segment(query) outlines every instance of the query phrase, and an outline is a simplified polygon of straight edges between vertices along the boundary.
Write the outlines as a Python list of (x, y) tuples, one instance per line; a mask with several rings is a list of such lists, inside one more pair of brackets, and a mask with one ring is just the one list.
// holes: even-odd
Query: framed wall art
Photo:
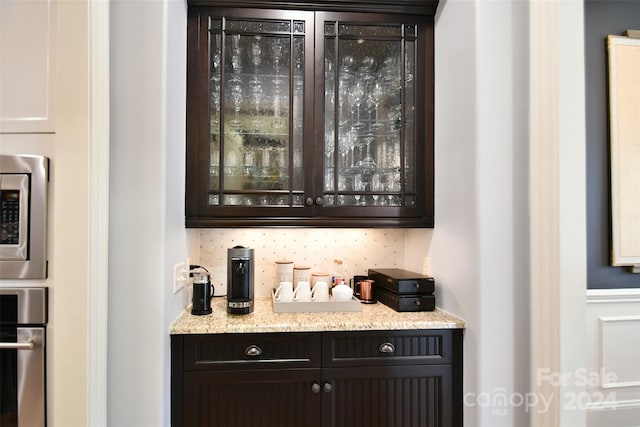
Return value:
[(611, 261), (612, 266), (631, 266), (634, 273), (640, 273), (640, 38), (617, 36), (607, 36), (609, 95), (609, 129), (610, 133), (612, 242)]

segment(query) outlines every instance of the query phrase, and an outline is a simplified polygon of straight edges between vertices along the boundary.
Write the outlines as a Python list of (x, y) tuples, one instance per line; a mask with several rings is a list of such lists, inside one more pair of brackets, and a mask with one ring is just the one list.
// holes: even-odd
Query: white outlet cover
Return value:
[(184, 286), (185, 282), (184, 278), (186, 270), (185, 262), (180, 262), (174, 265), (173, 276), (173, 290), (174, 294), (180, 291)]

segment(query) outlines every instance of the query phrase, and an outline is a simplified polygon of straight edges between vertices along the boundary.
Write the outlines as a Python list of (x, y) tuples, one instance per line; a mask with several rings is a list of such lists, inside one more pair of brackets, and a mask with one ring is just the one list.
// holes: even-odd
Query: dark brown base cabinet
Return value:
[(374, 331), (188, 335), (171, 335), (172, 426), (267, 427), (365, 427), (458, 427), (463, 425), (462, 402), (462, 329)]

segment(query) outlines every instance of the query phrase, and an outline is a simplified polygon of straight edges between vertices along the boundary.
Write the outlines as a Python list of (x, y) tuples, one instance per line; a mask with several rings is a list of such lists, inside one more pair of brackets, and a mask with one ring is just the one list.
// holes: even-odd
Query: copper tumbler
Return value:
[(355, 292), (356, 296), (360, 299), (362, 303), (375, 303), (376, 301), (374, 297), (374, 291), (373, 287), (374, 283), (374, 280), (368, 279), (364, 279), (356, 282), (355, 287)]

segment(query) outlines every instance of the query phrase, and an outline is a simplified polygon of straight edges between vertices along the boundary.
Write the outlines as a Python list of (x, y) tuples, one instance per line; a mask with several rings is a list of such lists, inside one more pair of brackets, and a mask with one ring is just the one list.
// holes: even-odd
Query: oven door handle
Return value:
[(35, 346), (35, 344), (32, 339), (27, 339), (27, 341), (25, 342), (7, 343), (3, 343), (5, 342), (0, 343), (0, 349), (7, 349), (28, 350), (32, 350)]

